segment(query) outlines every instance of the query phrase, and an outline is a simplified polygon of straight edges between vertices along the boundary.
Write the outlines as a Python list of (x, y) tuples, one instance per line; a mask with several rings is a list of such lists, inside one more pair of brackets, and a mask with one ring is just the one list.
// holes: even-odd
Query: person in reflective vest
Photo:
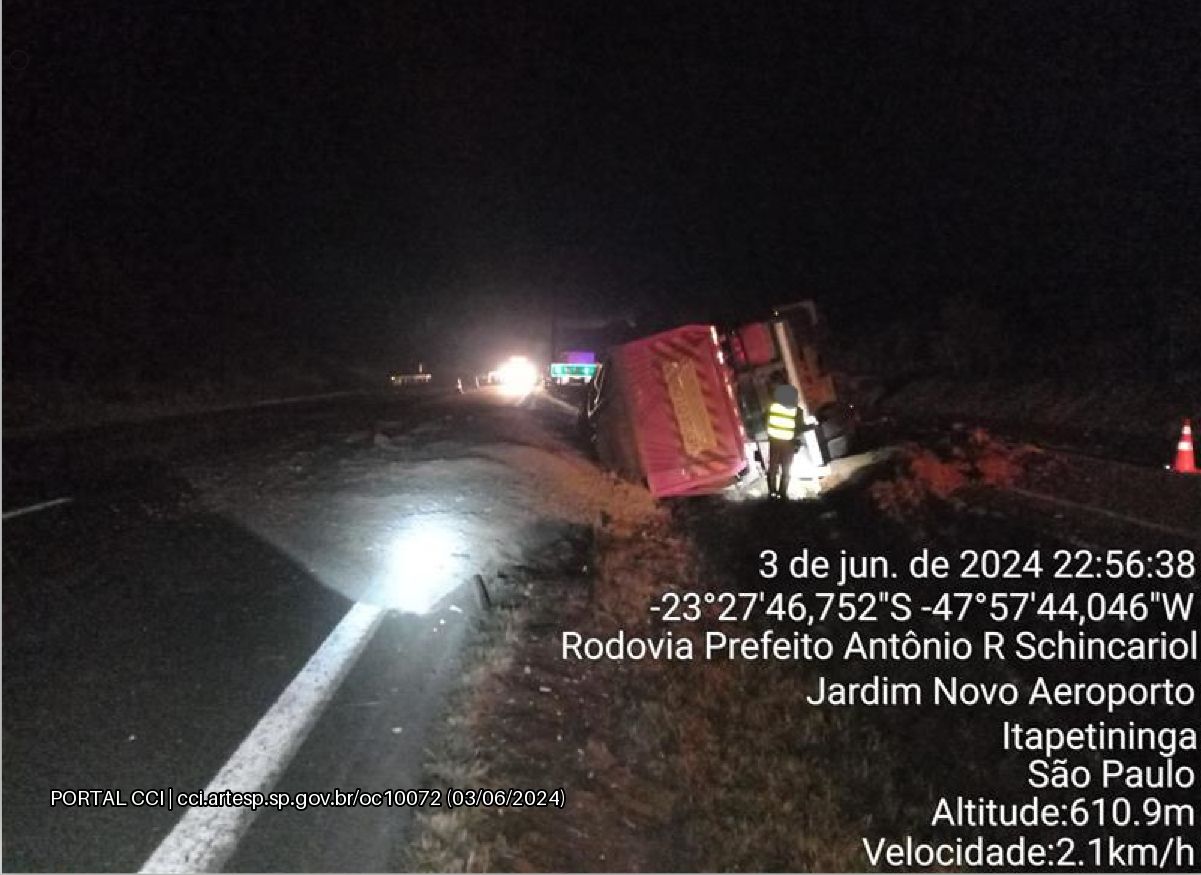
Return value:
[(795, 386), (785, 384), (776, 386), (773, 393), (773, 401), (768, 410), (767, 429), (769, 440), (769, 462), (767, 476), (770, 497), (782, 499), (787, 497), (792, 462), (796, 451), (796, 424), (798, 409), (799, 393)]

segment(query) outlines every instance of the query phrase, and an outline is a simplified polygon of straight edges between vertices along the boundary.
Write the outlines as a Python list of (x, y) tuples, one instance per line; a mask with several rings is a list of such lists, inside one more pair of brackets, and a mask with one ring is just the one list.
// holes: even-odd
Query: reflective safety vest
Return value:
[(797, 408), (786, 406), (778, 402), (774, 402), (769, 406), (768, 415), (767, 432), (770, 438), (790, 441), (795, 437)]

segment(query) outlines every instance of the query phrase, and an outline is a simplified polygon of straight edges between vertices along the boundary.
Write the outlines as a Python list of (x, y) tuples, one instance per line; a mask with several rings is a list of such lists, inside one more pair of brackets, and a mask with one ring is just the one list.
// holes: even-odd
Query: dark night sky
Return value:
[(88, 3), (10, 2), (4, 13), (4, 312), (7, 370), (66, 373), (125, 358), (170, 363), (185, 354), (298, 349), (449, 356), (464, 336), (493, 355), (555, 301), (564, 309), (637, 310), (671, 318), (707, 317), (812, 295), (843, 325), (936, 307), (948, 293), (977, 292), (1035, 339), (1065, 324), (1142, 318), (1150, 299), (1197, 283), (1201, 208), (1201, 14), (1192, 3), (840, 2), (779, 4), (480, 4)]

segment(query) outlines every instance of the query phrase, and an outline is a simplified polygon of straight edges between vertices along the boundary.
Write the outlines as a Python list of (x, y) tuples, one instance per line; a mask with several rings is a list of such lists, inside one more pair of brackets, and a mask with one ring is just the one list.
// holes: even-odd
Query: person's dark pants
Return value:
[(769, 494), (775, 496), (786, 497), (790, 476), (790, 472), (793, 459), (796, 450), (794, 441), (769, 438), (769, 462), (767, 474)]

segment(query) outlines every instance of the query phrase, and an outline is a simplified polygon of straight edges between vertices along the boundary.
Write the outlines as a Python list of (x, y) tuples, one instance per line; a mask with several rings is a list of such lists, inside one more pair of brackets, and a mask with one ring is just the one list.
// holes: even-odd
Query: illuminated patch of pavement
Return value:
[[(53, 514), (32, 514), (21, 539), (5, 538), (5, 869), (137, 869), (175, 828), (183, 812), (163, 809), (48, 809), (49, 792), (60, 787), (164, 787), (190, 792), (209, 786), (355, 602), (387, 610), (377, 632), (356, 642), (366, 649), (343, 685), (313, 698), (335, 700), (321, 719), (297, 722), (295, 762), (271, 765), (255, 781), (306, 790), (330, 789), (347, 779), (394, 787), (419, 775), (425, 728), (440, 709), (470, 617), (467, 594), (457, 594), (473, 575), (519, 562), (531, 542), (556, 536), (556, 524), (528, 500), (540, 491), (529, 475), (478, 449), (506, 442), (494, 429), (498, 417), (530, 413), (471, 399), (415, 413), (405, 408), (402, 428), (425, 430), (379, 448), (362, 409), (344, 421), (307, 418), (302, 431), (283, 418), (241, 450), (175, 467), (193, 488), (177, 505), (149, 504), (132, 495), (109, 507), (95, 498)], [(274, 812), (258, 820), (228, 866), (257, 869), (302, 868), (292, 849), (311, 845), (312, 820)], [(351, 842), (361, 869), (386, 866), (399, 825), (393, 811), (386, 836), (374, 835), (385, 825), (373, 820)], [(320, 818), (362, 818), (369, 813), (326, 812)]]

